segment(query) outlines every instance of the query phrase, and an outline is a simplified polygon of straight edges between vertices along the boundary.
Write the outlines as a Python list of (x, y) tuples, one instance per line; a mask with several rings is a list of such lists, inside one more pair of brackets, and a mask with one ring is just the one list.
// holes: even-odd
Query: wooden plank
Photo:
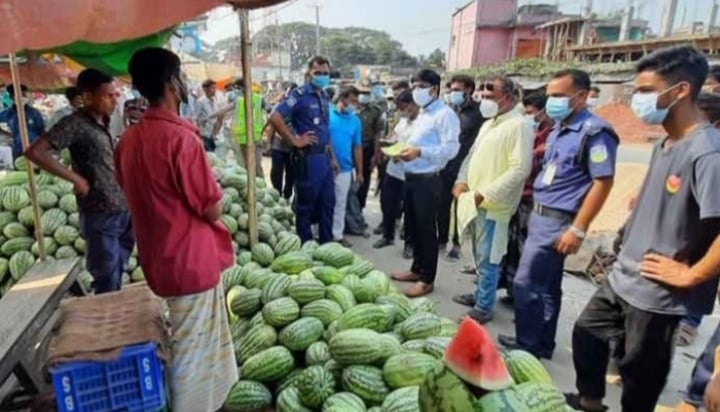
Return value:
[(56, 310), (61, 300), (76, 280), (79, 272), (79, 258), (38, 262), (27, 273), (0, 301), (0, 313), (4, 313), (0, 321), (0, 382), (4, 381), (13, 371), (16, 365), (23, 360), (26, 354), (36, 342), (37, 336)]

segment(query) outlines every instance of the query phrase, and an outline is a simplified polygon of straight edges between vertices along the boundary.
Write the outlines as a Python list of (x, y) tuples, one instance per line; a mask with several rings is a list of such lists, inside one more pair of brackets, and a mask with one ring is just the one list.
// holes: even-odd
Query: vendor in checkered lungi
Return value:
[(187, 90), (181, 78), (180, 59), (170, 51), (159, 48), (147, 48), (136, 52), (130, 60), (129, 69), (134, 87), (151, 102), (142, 122), (127, 129), (116, 151), (115, 162), (118, 180), (126, 195), (130, 212), (136, 225), (134, 229), (137, 239), (139, 260), (150, 288), (167, 301), (172, 331), (169, 375), (172, 412), (215, 412), (221, 408), (232, 386), (238, 379), (237, 370), (220, 276), (221, 271), (233, 264), (233, 251), (229, 233), (218, 221), (222, 210), (220, 202), (222, 195), (208, 163), (200, 136), (195, 126), (178, 115), (179, 104), (187, 100)]

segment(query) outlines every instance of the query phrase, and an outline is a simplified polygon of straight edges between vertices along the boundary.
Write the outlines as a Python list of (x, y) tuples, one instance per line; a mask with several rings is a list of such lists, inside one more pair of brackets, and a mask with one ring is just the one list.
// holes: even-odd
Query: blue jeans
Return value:
[(697, 360), (691, 376), (691, 380), (687, 387), (684, 401), (697, 407), (704, 405), (703, 399), (705, 390), (713, 374), (715, 351), (720, 344), (720, 323), (712, 335), (703, 352)]
[(496, 222), (486, 218), (486, 212), (483, 210), (478, 210), (478, 214), (473, 223), (472, 243), (474, 256), (478, 275), (475, 309), (485, 312), (487, 314), (492, 314), (495, 301), (499, 276), (499, 264), (490, 263), (490, 256), (492, 248), (493, 239), (495, 232)]
[(130, 215), (126, 212), (112, 213), (103, 213), (81, 213), (80, 218), (80, 231), (86, 242), (86, 265), (87, 269), (93, 277), (93, 287), (96, 294), (118, 291), (121, 287), (123, 270), (131, 254), (134, 244)]

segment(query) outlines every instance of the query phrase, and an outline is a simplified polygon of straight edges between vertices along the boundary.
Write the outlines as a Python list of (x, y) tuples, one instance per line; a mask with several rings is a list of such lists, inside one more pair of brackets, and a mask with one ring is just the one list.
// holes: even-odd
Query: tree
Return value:
[(446, 56), (444, 52), (438, 48), (436, 49), (424, 60), (424, 64), (428, 66), (441, 68), (445, 66)]

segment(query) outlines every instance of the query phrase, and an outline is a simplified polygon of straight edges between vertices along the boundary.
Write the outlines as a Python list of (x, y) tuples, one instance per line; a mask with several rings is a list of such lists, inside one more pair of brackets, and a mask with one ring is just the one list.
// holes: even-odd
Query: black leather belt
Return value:
[(576, 213), (573, 213), (559, 209), (548, 207), (534, 202), (533, 208), (534, 212), (544, 217), (548, 217), (560, 220), (564, 220), (568, 219), (570, 220), (574, 219)]
[(405, 176), (406, 181), (409, 181), (425, 179), (431, 178), (439, 176), (439, 172), (435, 171), (437, 172), (421, 173), (406, 173)]
[(326, 145), (313, 145), (303, 149), (303, 152), (307, 155), (311, 155), (324, 154), (328, 151), (328, 146)]

